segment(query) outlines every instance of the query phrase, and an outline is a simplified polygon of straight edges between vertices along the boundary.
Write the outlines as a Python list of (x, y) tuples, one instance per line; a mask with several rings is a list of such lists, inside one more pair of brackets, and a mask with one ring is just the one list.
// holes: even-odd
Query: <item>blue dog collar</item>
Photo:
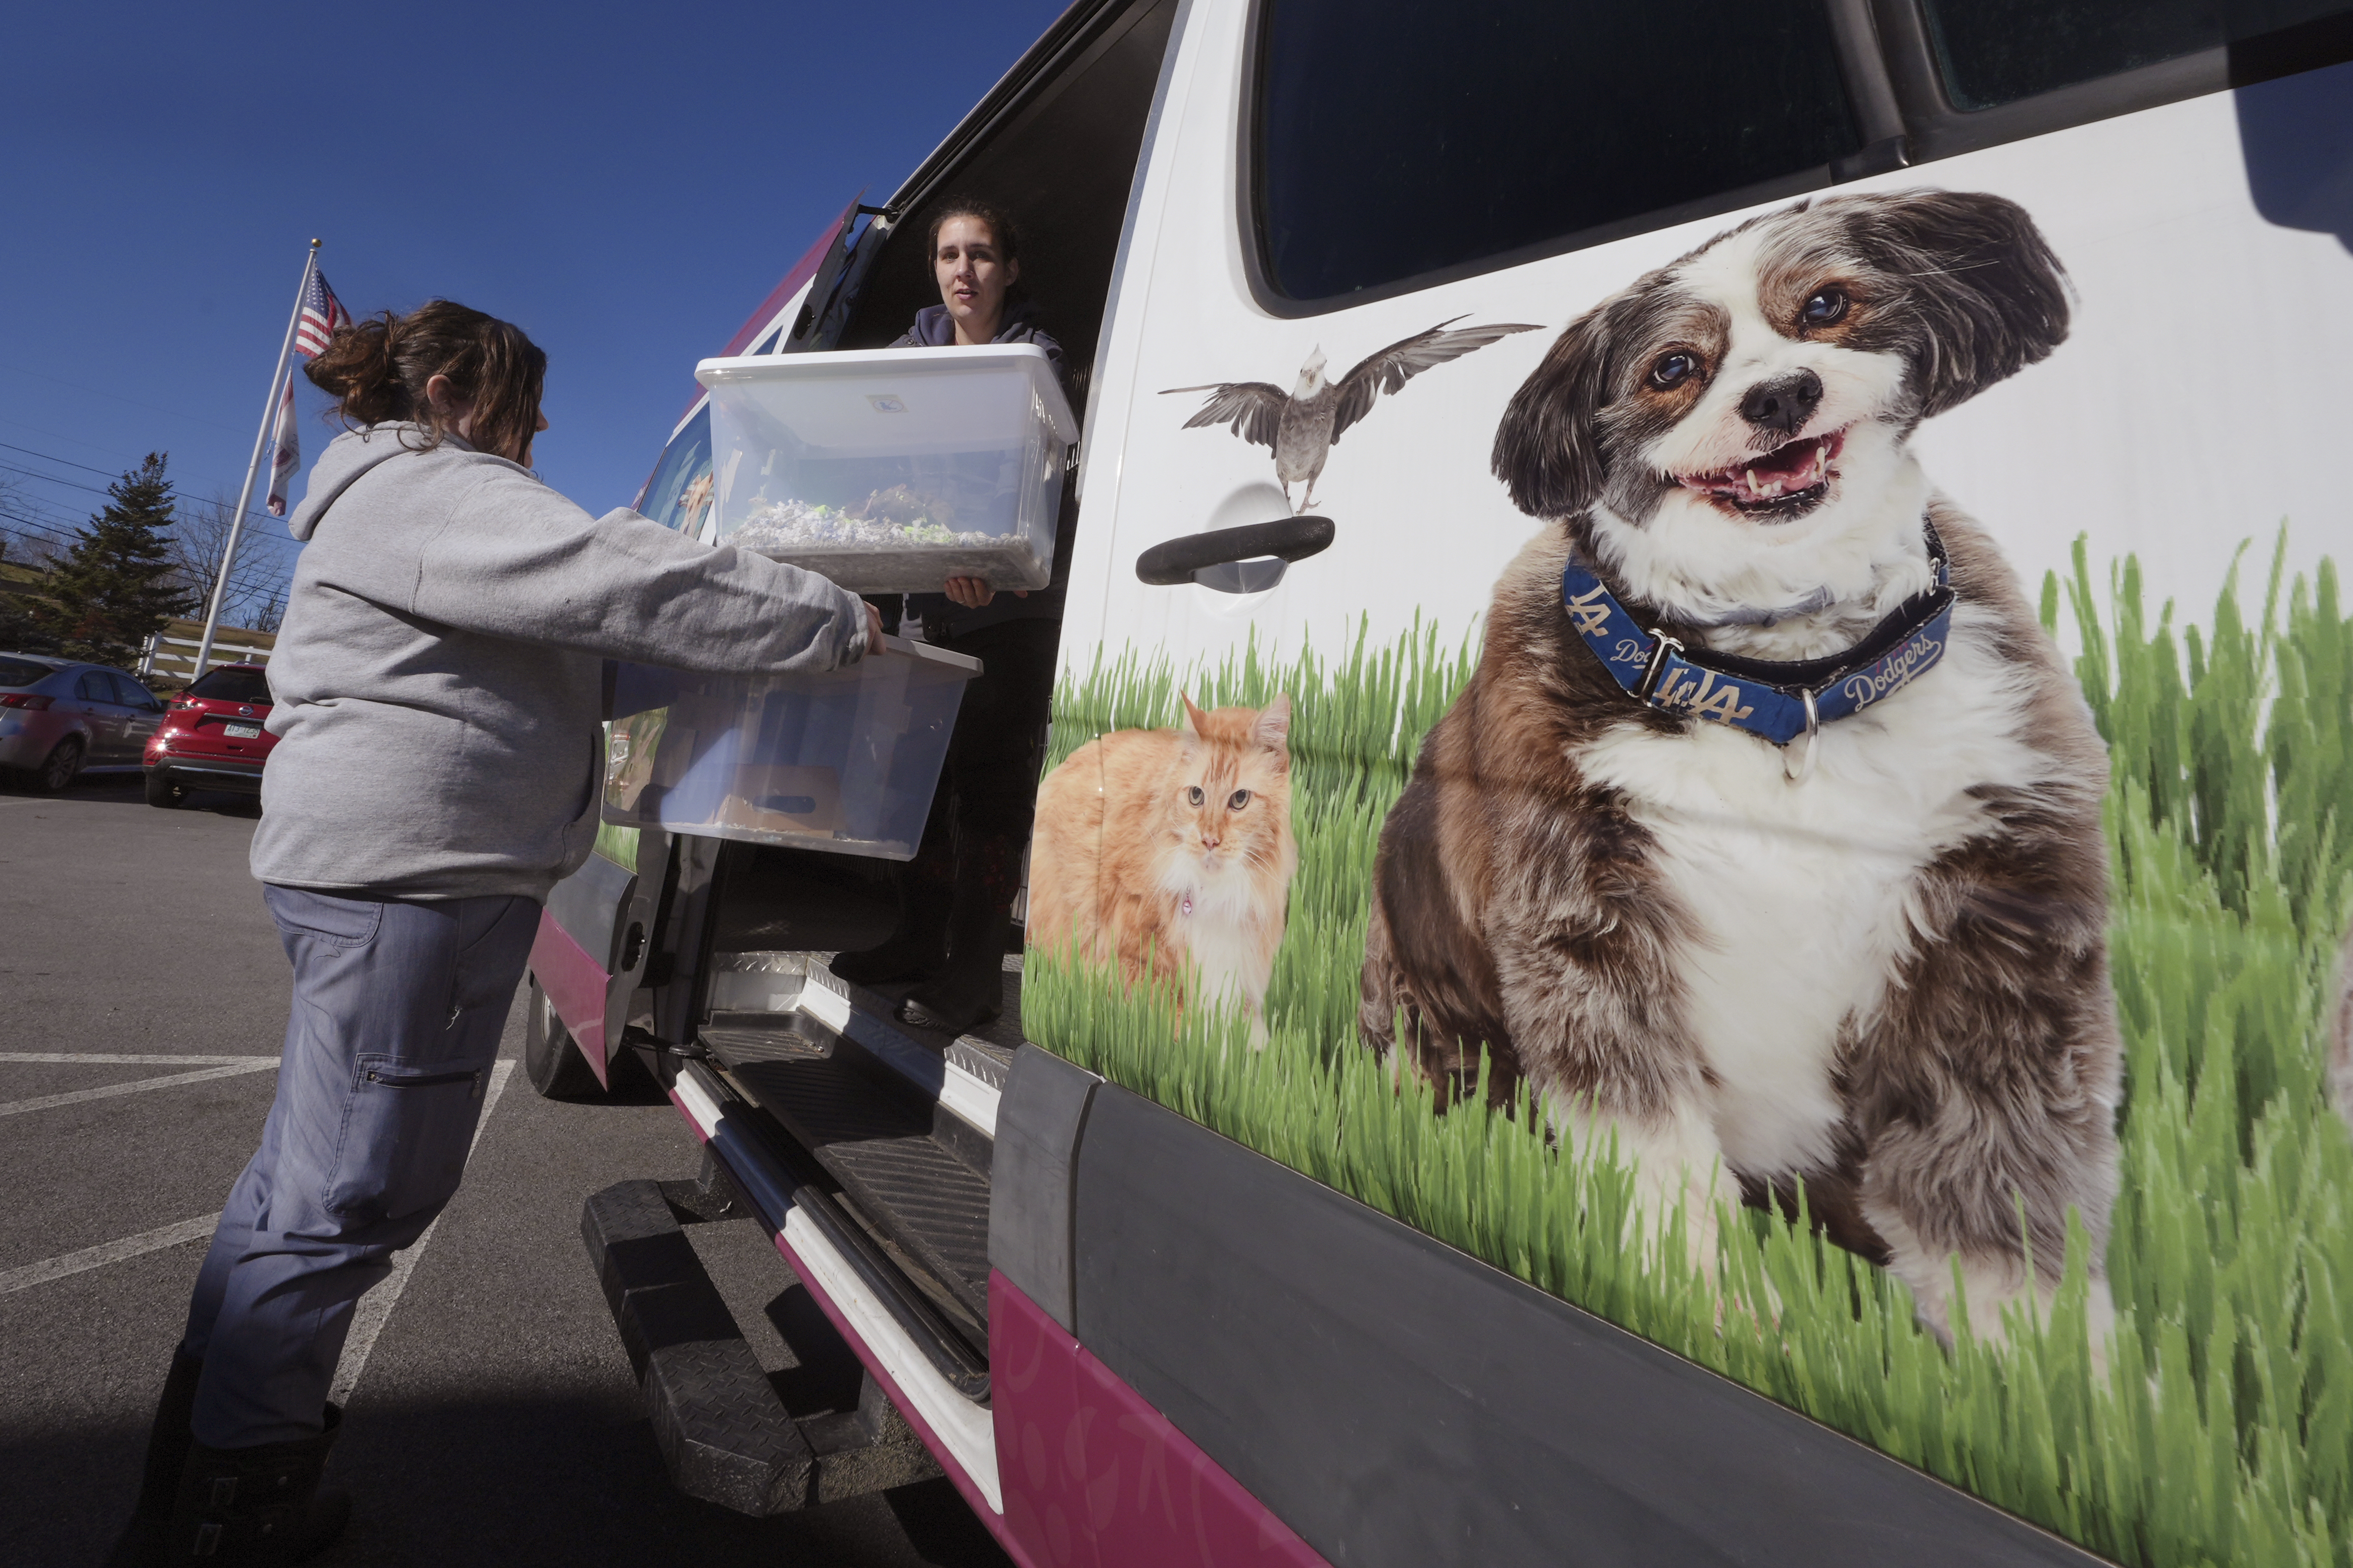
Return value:
[(1646, 630), (1600, 579), (1571, 556), (1563, 571), (1561, 595), (1571, 624), (1621, 688), (1649, 708), (1737, 728), (1782, 747), (1824, 723), (1852, 715), (1904, 689), (1938, 664), (1947, 649), (1955, 599), (1946, 551), (1934, 527), (1923, 519), (1934, 586), (1906, 601), (1850, 650), (1822, 658), (1794, 661), (1760, 660), (1687, 647), (1654, 626)]

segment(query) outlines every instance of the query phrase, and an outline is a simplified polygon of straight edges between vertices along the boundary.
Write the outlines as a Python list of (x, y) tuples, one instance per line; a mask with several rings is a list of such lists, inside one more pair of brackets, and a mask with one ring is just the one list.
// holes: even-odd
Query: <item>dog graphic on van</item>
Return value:
[(1535, 323), (1503, 323), (1463, 329), (1452, 326), (1458, 316), (1375, 353), (1336, 381), (1325, 378), (1326, 359), (1319, 346), (1306, 359), (1291, 393), (1264, 382), (1226, 383), (1166, 389), (1161, 395), (1202, 392), (1212, 394), (1184, 428), (1227, 425), (1237, 437), (1271, 449), (1287, 504), (1293, 484), (1305, 484), (1304, 499), (1294, 506), (1313, 507), (1314, 488), (1332, 448), (1350, 426), (1368, 415), (1381, 393), (1395, 393), (1415, 375), (1515, 333), (1539, 330)]
[(1565, 1139), (1613, 1135), (1653, 1216), (1683, 1199), (1702, 1262), (1711, 1261), (1716, 1200), (1806, 1201), (1832, 1238), (1888, 1266), (1914, 1290), (1924, 1322), (1949, 1338), (1956, 1255), (1975, 1332), (1998, 1335), (2004, 1303), (2056, 1289), (2072, 1214), (2090, 1237), (2094, 1346), (2112, 1318), (2102, 1263), (2116, 1175), (2121, 1046), (2106, 971), (2105, 751), (2077, 689), (1987, 533), (1929, 481), (1909, 447), (1919, 424), (2048, 356), (2069, 331), (2065, 274), (2024, 209), (1994, 195), (1923, 190), (1803, 202), (1731, 229), (1573, 321), (1506, 408), (1493, 464), (1518, 507), (1548, 523), (1496, 584), (1480, 666), (1428, 741), (1380, 838), (1362, 986), (1361, 1027), (1369, 1043), (1461, 1094), (1490, 1054), (1492, 1094), (1532, 1087)]

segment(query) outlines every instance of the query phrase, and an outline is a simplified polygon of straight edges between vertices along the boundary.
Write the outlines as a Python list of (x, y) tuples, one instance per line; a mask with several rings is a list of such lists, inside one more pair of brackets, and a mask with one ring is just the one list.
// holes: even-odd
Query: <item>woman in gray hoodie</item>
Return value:
[(269, 673), (276, 736), (250, 861), (294, 970), (294, 998), (274, 1100), (259, 1150), (231, 1191), (202, 1269), (158, 1412), (138, 1510), (112, 1560), (120, 1564), (206, 1557), (219, 1564), (290, 1563), (322, 1548), (343, 1527), (349, 1501), (316, 1487), (341, 1413), (325, 1400), (356, 1300), (430, 1225), (458, 1187), (503, 1026), (550, 888), (586, 858), (596, 829), (605, 659), (746, 674), (838, 668), (881, 646), (874, 610), (820, 577), (724, 546), (711, 550), (625, 510), (595, 519), (530, 471), (546, 358), (516, 327), (447, 300), (345, 328), (305, 370), (351, 426), (321, 456), (290, 529), (304, 544)]

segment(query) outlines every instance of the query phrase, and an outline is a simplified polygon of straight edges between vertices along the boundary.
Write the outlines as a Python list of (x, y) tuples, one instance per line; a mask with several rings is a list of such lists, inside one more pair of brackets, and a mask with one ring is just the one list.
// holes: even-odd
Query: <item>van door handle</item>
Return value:
[(1229, 594), (1259, 593), (1280, 583), (1289, 563), (1318, 553), (1331, 546), (1336, 528), (1329, 518), (1307, 515), (1186, 535), (1152, 547), (1139, 555), (1134, 568), (1139, 581), (1149, 585), (1178, 585), (1191, 581)]

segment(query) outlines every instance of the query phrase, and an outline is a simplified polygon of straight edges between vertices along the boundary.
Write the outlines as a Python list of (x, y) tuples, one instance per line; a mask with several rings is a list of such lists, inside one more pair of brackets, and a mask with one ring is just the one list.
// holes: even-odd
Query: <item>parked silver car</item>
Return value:
[(145, 741), (159, 726), (165, 713), (164, 704), (133, 677), (119, 669), (41, 655), (0, 652), (0, 768), (28, 773), (37, 787), (53, 793), (65, 789), (79, 773), (140, 772)]

